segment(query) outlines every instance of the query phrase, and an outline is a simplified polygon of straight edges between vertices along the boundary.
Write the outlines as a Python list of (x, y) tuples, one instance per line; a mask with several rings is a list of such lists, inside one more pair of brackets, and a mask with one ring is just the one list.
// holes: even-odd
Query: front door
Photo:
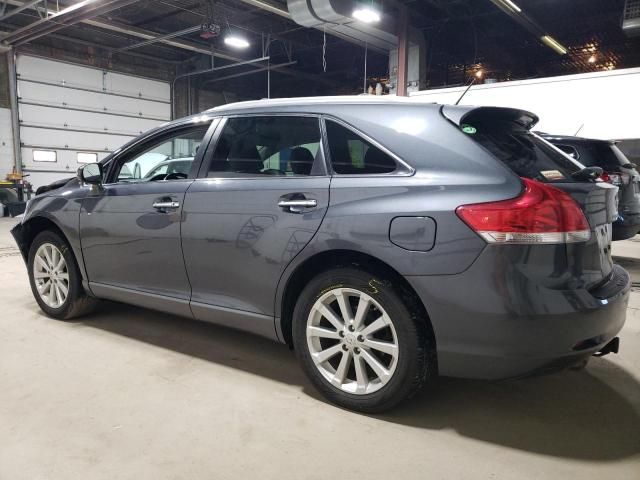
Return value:
[(198, 179), (190, 187), (185, 199), (182, 236), (186, 267), (192, 287), (192, 311), (198, 318), (249, 330), (268, 336), (274, 336), (273, 318), (276, 287), (284, 269), (311, 239), (318, 229), (327, 209), (330, 178), (326, 173), (322, 147), (319, 118), (312, 116), (273, 116), (234, 116), (226, 120), (215, 142), (215, 149), (208, 152)]
[(158, 134), (116, 157), (108, 171), (105, 184), (84, 200), (80, 216), (80, 234), (82, 241), (82, 250), (91, 289), (98, 296), (117, 300), (134, 301), (143, 306), (154, 306), (174, 313), (190, 315), (188, 303), (191, 293), (181, 249), (180, 234), (185, 193), (192, 183), (202, 151), (198, 156), (199, 146), (206, 134), (211, 120), (179, 126)]

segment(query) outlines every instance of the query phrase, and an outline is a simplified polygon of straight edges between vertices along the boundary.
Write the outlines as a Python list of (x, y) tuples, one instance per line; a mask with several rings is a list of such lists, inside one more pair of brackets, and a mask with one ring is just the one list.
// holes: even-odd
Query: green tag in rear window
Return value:
[(475, 134), (477, 131), (477, 129), (471, 125), (463, 124), (462, 126), (462, 130), (464, 133), (471, 134)]

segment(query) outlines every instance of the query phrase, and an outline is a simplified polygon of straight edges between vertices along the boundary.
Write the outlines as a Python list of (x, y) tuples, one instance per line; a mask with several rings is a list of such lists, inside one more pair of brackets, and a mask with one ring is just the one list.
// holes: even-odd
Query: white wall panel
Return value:
[(84, 109), (103, 112), (164, 120), (170, 118), (170, 104), (162, 102), (135, 99), (102, 93), (92, 92), (73, 89), (60, 86), (52, 86), (48, 85), (44, 89), (42, 84), (33, 83), (28, 81), (18, 80), (18, 93), (22, 103), (35, 103), (47, 105)]
[(19, 104), (20, 122), (26, 127), (36, 125), (56, 129), (85, 130), (93, 132), (116, 133), (122, 135), (136, 136), (158, 125), (159, 121), (88, 112), (30, 105)]
[[(36, 57), (20, 55), (17, 61), (19, 114), (20, 118), (23, 167), (35, 187), (59, 178), (73, 175), (80, 165), (77, 161), (77, 152), (96, 152), (100, 159), (140, 134), (169, 120), (171, 113), (169, 83)], [(34, 162), (33, 149), (56, 150), (56, 162)]]
[(170, 93), (170, 87), (168, 83), (120, 74), (115, 73), (111, 73), (107, 76), (106, 83), (106, 89), (118, 92), (123, 92), (144, 98), (149, 98), (163, 100), (169, 99)]
[(37, 128), (21, 127), (21, 142), (23, 146), (33, 146), (55, 148), (69, 148), (81, 150), (112, 151), (118, 148), (135, 137), (94, 133), (63, 131), (50, 130)]
[(18, 58), (17, 68), (18, 78), (23, 78), (99, 90), (144, 98), (154, 99), (167, 102), (170, 94), (170, 88), (168, 83), (134, 76), (117, 73), (90, 67), (37, 57), (23, 55)]
[(103, 89), (103, 72), (100, 70), (58, 61), (29, 56), (19, 55), (16, 66), (18, 78), (25, 78), (47, 82), (60, 83), (64, 82), (72, 85), (85, 86), (90, 88), (99, 89)]
[[(462, 100), (461, 105), (501, 106), (519, 108), (531, 111), (541, 118), (535, 129), (554, 134), (573, 135), (580, 129), (579, 136), (607, 139), (640, 139), (640, 123), (636, 120), (640, 109), (640, 68), (629, 69), (520, 81), (505, 82), (473, 86)], [(411, 94), (412, 98), (432, 102), (451, 104), (455, 103), (464, 91), (465, 87), (421, 91)]]

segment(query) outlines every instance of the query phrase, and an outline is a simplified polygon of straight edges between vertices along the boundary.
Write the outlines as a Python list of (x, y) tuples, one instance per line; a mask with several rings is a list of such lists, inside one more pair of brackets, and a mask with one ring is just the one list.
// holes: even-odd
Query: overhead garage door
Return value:
[(24, 55), (20, 55), (17, 60), (18, 94), (22, 163), (24, 172), (29, 175), (28, 180), (36, 187), (55, 180), (75, 175), (77, 168), (83, 164), (99, 160), (141, 133), (171, 119), (170, 88), (168, 83), (84, 66)]

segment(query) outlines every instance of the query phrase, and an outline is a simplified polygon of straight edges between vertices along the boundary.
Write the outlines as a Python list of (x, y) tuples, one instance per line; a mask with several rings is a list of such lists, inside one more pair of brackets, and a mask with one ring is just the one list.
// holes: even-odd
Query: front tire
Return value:
[(43, 231), (36, 236), (30, 247), (28, 259), (28, 270), (31, 288), (34, 296), (41, 309), (49, 316), (61, 320), (71, 319), (88, 313), (94, 309), (97, 300), (87, 295), (82, 285), (81, 275), (73, 253), (66, 240), (57, 233), (52, 231)]
[(435, 372), (435, 365), (430, 364), (431, 343), (426, 322), (408, 295), (389, 281), (355, 268), (340, 268), (319, 274), (305, 287), (294, 309), (293, 324), (294, 348), (305, 372), (311, 381), (326, 398), (339, 406), (368, 413), (377, 413), (391, 408), (416, 393), (424, 385), (429, 373)]

